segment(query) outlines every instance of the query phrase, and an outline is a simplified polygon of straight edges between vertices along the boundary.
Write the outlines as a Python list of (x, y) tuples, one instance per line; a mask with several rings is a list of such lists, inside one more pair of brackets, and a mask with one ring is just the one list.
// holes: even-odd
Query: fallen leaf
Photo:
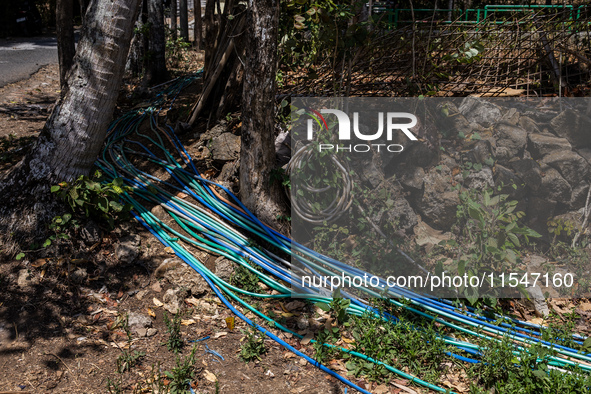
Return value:
[(46, 259), (43, 259), (42, 258), (35, 260), (32, 264), (31, 262), (31, 266), (35, 268), (38, 268), (46, 264), (47, 263)]
[(181, 319), (181, 325), (188, 326), (196, 323), (195, 320), (191, 319)]
[(215, 339), (226, 336), (229, 333), (225, 332), (217, 332), (217, 333), (213, 335), (214, 340)]
[(307, 332), (304, 337), (300, 342), (302, 345), (306, 345), (314, 338), (314, 334), (310, 332)]
[(418, 394), (416, 391), (409, 388), (400, 384), (393, 382), (391, 382), (391, 384), (400, 389), (408, 393), (413, 394)]
[(147, 308), (147, 311), (148, 315), (154, 318), (156, 317), (155, 311), (154, 313), (151, 308)]
[(214, 383), (217, 381), (217, 377), (214, 374), (207, 370), (205, 370), (204, 373), (205, 380), (206, 379), (211, 382)]
[(153, 302), (155, 306), (160, 307), (162, 307), (164, 305), (161, 301), (156, 298), (153, 298)]
[(343, 342), (350, 344), (354, 343), (355, 341), (354, 339), (350, 339), (345, 337), (342, 337)]
[(386, 386), (384, 385), (379, 385), (373, 389), (372, 392), (376, 394), (381, 394), (390, 393), (390, 389)]
[(170, 247), (166, 247), (165, 246), (164, 251), (167, 253), (171, 254), (175, 254), (174, 250)]

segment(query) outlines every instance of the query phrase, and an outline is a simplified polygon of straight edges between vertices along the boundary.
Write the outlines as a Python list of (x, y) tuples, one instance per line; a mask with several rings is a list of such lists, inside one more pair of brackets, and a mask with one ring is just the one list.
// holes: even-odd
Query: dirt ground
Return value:
[[(165, 275), (158, 268), (170, 256), (151, 234), (135, 223), (126, 223), (110, 233), (100, 229), (90, 239), (65, 253), (49, 248), (40, 254), (28, 253), (24, 259), (0, 262), (0, 392), (37, 393), (108, 393), (108, 381), (112, 381), (111, 392), (141, 393), (158, 392), (154, 378), (160, 378), (160, 384), (171, 384), (164, 374), (177, 366), (177, 356), (164, 345), (169, 337), (163, 317), (166, 291), (200, 280), (193, 271), (180, 268), (176, 276)], [(195, 297), (189, 293), (181, 304), (183, 314), (182, 337), (185, 344), (178, 361), (188, 356), (196, 345), (196, 376), (190, 383), (196, 393), (344, 393), (346, 386), (269, 340), (265, 340), (267, 350), (258, 361), (246, 363), (238, 356), (244, 337), (245, 324), (237, 319), (234, 328), (225, 320), (232, 315), (209, 290)], [(0, 89), (0, 138), (1, 144), (0, 176), (16, 163), (33, 143), (59, 94), (59, 78), (57, 66), (46, 66), (29, 79)], [(139, 237), (138, 258), (127, 264), (119, 262), (117, 251), (123, 239)], [(117, 373), (124, 351), (145, 353), (133, 367), (121, 374)], [(128, 338), (124, 320), (135, 313), (149, 320), (146, 328), (133, 331)], [(304, 345), (294, 338), (280, 334), (288, 343), (310, 355), (315, 354), (310, 344)], [(383, 386), (377, 391), (392, 393), (402, 392), (399, 387)], [(341, 363), (334, 361), (330, 366), (344, 376), (346, 370)], [(362, 387), (372, 390), (375, 384), (349, 377)], [(268, 304), (277, 313), (282, 313), (283, 304)], [(410, 382), (398, 379), (396, 384), (406, 386)], [(207, 351), (216, 351), (223, 359)]]

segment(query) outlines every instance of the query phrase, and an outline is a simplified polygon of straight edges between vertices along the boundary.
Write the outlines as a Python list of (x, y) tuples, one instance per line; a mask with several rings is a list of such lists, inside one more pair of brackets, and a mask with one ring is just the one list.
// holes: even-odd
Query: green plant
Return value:
[(166, 371), (165, 376), (170, 379), (170, 382), (168, 388), (170, 394), (177, 394), (186, 393), (187, 389), (195, 375), (196, 346), (193, 346), (191, 352), (187, 357), (183, 358), (177, 355), (176, 358), (176, 366), (171, 369), (171, 371)]
[(314, 357), (318, 362), (322, 363), (326, 361), (338, 352), (338, 350), (330, 346), (326, 346), (325, 344), (333, 344), (340, 338), (339, 331), (340, 331), (338, 327), (332, 327), (329, 329), (320, 329), (316, 335), (315, 340), (312, 345), (315, 353)]
[[(130, 204), (121, 203), (121, 195), (132, 190), (130, 187), (124, 185), (122, 178), (115, 178), (110, 182), (106, 182), (102, 177), (102, 173), (97, 170), (92, 177), (82, 175), (74, 181), (70, 183), (64, 182), (51, 187), (51, 192), (56, 193), (61, 199), (69, 204), (73, 212), (80, 212), (84, 213), (86, 217), (90, 217), (106, 221), (110, 227), (113, 227), (115, 221), (124, 217), (131, 208)], [(63, 225), (63, 215), (56, 225)]]
[(343, 298), (339, 287), (332, 293), (332, 300), (328, 304), (323, 302), (319, 302), (315, 304), (318, 307), (326, 312), (330, 312), (333, 318), (337, 320), (341, 324), (345, 322), (348, 318), (346, 310), (350, 306), (351, 300)]
[(255, 326), (251, 326), (248, 330), (241, 330), (245, 337), (242, 338), (243, 342), (241, 346), (240, 353), (240, 357), (246, 362), (254, 360), (261, 360), (260, 356), (266, 352), (266, 348), (264, 343), (265, 335), (264, 333), (259, 332)]
[(250, 268), (242, 265), (237, 266), (234, 273), (231, 278), (231, 283), (239, 286), (244, 290), (251, 292), (256, 292), (260, 291), (259, 282), (259, 277), (256, 272), (257, 272), (257, 267), (252, 262), (248, 261)]
[(119, 394), (123, 393), (123, 390), (121, 386), (122, 384), (122, 378), (120, 375), (119, 378), (117, 382), (112, 380), (108, 377), (106, 383), (108, 392), (111, 394)]
[(166, 311), (165, 311), (163, 315), (163, 319), (166, 327), (166, 331), (169, 335), (169, 337), (165, 344), (167, 345), (168, 350), (178, 353), (184, 346), (184, 342), (181, 336), (181, 329), (182, 315), (180, 311), (179, 311), (173, 315), (172, 319), (170, 319)]
[[(470, 190), (460, 192), (461, 203), (457, 209), (457, 227), (460, 235), (457, 240), (448, 240), (445, 245), (453, 252), (455, 265), (459, 276), (467, 275), (468, 278), (485, 274), (486, 279), (490, 278), (489, 274), (495, 275), (505, 272), (519, 272), (520, 250), (522, 244), (527, 244), (530, 238), (540, 237), (540, 234), (529, 228), (520, 224), (519, 220), (525, 215), (520, 211), (515, 211), (518, 201), (508, 201), (508, 194), (492, 195), (491, 190)], [(473, 304), (478, 301), (480, 295), (474, 287), (464, 287), (459, 289), (460, 294), (466, 297)], [(489, 290), (488, 297), (495, 297), (497, 291), (494, 287)], [(441, 274), (443, 268), (440, 262), (436, 268), (436, 273)], [(524, 287), (520, 283), (517, 288)], [(486, 298), (490, 301), (494, 298)]]

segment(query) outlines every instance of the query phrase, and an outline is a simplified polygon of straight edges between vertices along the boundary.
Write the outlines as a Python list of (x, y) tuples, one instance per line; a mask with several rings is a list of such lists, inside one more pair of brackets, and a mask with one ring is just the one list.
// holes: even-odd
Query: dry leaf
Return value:
[(343, 342), (350, 344), (354, 343), (355, 341), (354, 339), (350, 339), (345, 337), (342, 337)]
[(217, 377), (214, 374), (207, 370), (205, 370), (204, 373), (205, 380), (206, 379), (211, 382), (214, 383), (217, 381)]
[(227, 327), (230, 331), (233, 331), (235, 324), (235, 320), (234, 316), (230, 316), (225, 319)]
[(307, 332), (304, 337), (300, 342), (302, 345), (306, 345), (314, 338), (314, 334), (310, 332)]
[(390, 389), (387, 386), (383, 385), (379, 385), (371, 391), (376, 394), (381, 394), (390, 393)]
[(195, 320), (191, 319), (181, 319), (181, 325), (188, 326), (196, 323)]
[(212, 338), (216, 339), (222, 337), (224, 337), (229, 333), (225, 332), (218, 332), (212, 336), (214, 337)]
[(416, 391), (409, 388), (400, 384), (393, 382), (391, 382), (391, 384), (400, 389), (408, 393), (413, 394), (418, 394)]
[(164, 305), (161, 301), (156, 298), (153, 298), (153, 302), (155, 306), (160, 307), (162, 307)]
[(147, 311), (148, 315), (154, 318), (156, 317), (155, 311), (154, 313), (151, 308), (147, 308)]
[(164, 251), (167, 253), (171, 254), (175, 254), (174, 250), (170, 247), (166, 247), (165, 246)]
[(44, 259), (41, 258), (36, 260), (32, 263), (31, 262), (31, 266), (35, 268), (38, 268), (46, 264), (48, 260)]

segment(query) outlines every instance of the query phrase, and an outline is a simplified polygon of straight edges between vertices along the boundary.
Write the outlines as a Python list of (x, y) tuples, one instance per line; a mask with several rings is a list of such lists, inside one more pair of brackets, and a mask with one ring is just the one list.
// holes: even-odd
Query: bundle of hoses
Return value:
[[(291, 334), (298, 338), (303, 338), (249, 303), (245, 296), (263, 298), (291, 298), (290, 283), (296, 283), (301, 273), (287, 261), (277, 255), (297, 256), (309, 272), (326, 275), (364, 275), (363, 271), (322, 255), (294, 242), (261, 222), (226, 188), (203, 177), (171, 127), (158, 125), (159, 113), (164, 106), (171, 106), (181, 90), (201, 75), (174, 80), (155, 98), (150, 107), (130, 111), (112, 123), (104, 150), (97, 164), (110, 179), (121, 177), (132, 190), (121, 197), (133, 206), (132, 215), (164, 245), (171, 248), (176, 255), (201, 275), (224, 304), (237, 316), (292, 352), (349, 386), (363, 393), (367, 391), (296, 349), (270, 331), (255, 323), (238, 309), (237, 305), (259, 317), (275, 328)], [(591, 356), (568, 347), (542, 340), (543, 326), (500, 315), (486, 317), (467, 307), (460, 308), (449, 301), (428, 298), (402, 288), (389, 288), (382, 282), (389, 295), (391, 304), (454, 331), (464, 338), (485, 339), (499, 341), (508, 337), (514, 344), (514, 355), (518, 358), (535, 345), (553, 349), (552, 354), (544, 357), (550, 368), (576, 368), (583, 373), (591, 372)], [(274, 291), (256, 293), (242, 289), (219, 278), (191, 253), (187, 249), (186, 244), (226, 258), (257, 275), (260, 281)], [(442, 341), (456, 348), (461, 355), (450, 352), (446, 354), (464, 362), (479, 363), (484, 349), (477, 344), (447, 336), (439, 336)], [(448, 391), (359, 352), (330, 344), (323, 344), (369, 362), (382, 366), (392, 373), (435, 391), (442, 392)], [(398, 318), (378, 312), (363, 298), (344, 293), (351, 301), (346, 313), (359, 316), (373, 315), (378, 319), (387, 319), (395, 323)], [(167, 180), (161, 179), (138, 168), (135, 164), (139, 159), (150, 162), (166, 172)], [(184, 232), (171, 228), (145, 206), (160, 205)], [(322, 289), (301, 289), (310, 301), (330, 303), (331, 293)], [(258, 238), (274, 248), (274, 253), (252, 242), (251, 238)], [(370, 297), (384, 297), (369, 288), (361, 288)], [(149, 130), (141, 133), (140, 126), (144, 122), (150, 122)], [(573, 335), (574, 342), (581, 345), (585, 338)]]

